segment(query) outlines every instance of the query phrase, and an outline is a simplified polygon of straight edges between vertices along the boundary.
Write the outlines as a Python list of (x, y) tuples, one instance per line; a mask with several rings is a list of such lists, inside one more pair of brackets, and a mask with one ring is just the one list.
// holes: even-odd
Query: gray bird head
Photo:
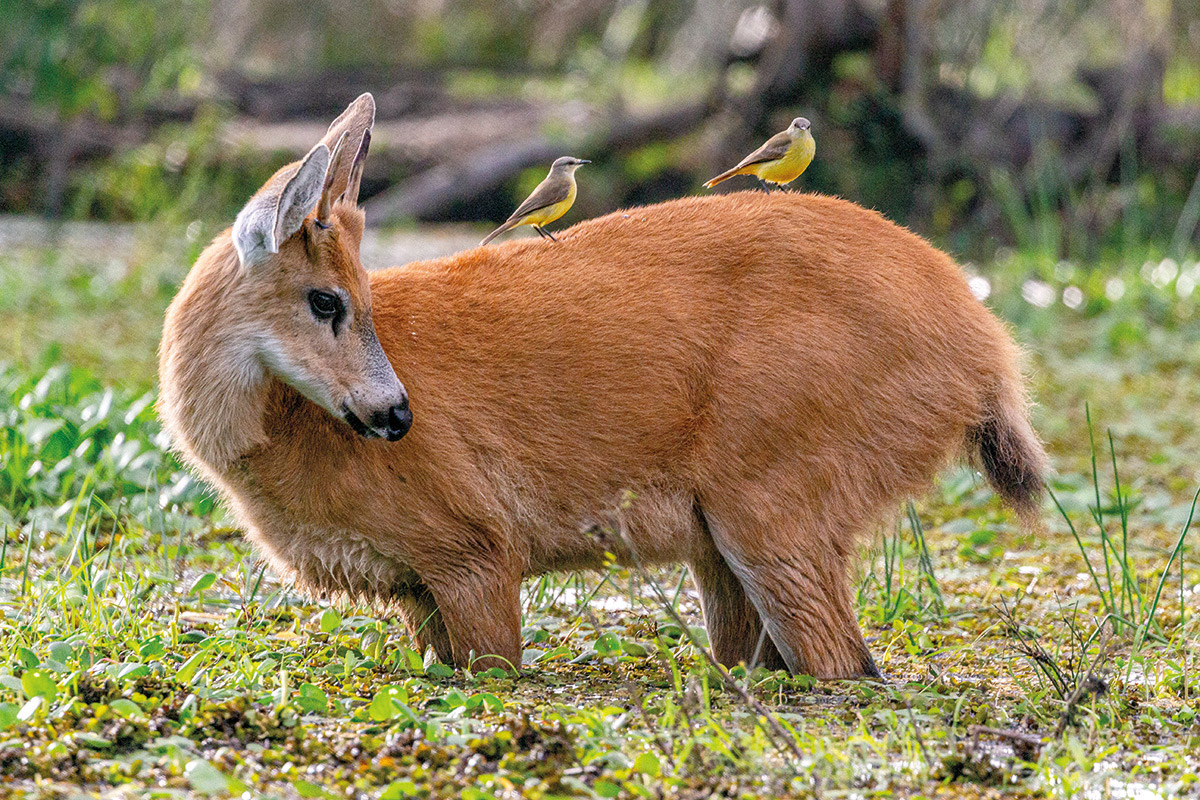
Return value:
[(799, 134), (809, 130), (810, 128), (810, 124), (809, 120), (803, 117), (796, 117), (789, 126), (789, 132), (795, 134)]
[(555, 160), (552, 165), (552, 172), (564, 172), (573, 173), (580, 165), (591, 163), (590, 161), (567, 156), (563, 156)]

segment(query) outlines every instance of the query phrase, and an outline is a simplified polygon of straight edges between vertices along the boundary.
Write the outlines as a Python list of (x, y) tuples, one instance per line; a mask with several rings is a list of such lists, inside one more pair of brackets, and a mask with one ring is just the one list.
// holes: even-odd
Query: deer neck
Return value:
[(160, 396), (157, 407), (175, 446), (186, 459), (214, 475), (226, 477), (233, 464), (242, 456), (266, 441), (262, 418), (268, 391), (273, 380), (263, 365), (254, 333), (244, 321), (249, 310), (242, 270), (232, 244), (227, 240), (218, 240), (198, 261), (166, 315), (160, 358)]

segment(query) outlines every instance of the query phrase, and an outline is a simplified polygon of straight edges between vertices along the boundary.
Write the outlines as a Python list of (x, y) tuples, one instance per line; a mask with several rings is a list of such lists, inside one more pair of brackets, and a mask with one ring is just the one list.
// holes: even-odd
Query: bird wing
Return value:
[(570, 195), (570, 179), (564, 178), (552, 181), (549, 177), (542, 181), (510, 217), (508, 221), (513, 221), (528, 215), (536, 211), (563, 201)]
[(777, 160), (784, 157), (787, 153), (793, 142), (786, 132), (780, 132), (772, 137), (756, 150), (744, 158), (734, 169), (739, 169), (754, 164)]

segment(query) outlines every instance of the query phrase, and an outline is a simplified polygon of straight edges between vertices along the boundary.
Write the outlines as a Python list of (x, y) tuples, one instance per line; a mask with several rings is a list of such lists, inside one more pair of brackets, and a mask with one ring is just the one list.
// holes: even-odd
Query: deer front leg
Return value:
[(502, 564), (489, 563), (477, 558), (465, 564), (459, 552), (456, 562), (443, 563), (440, 568), (423, 577), (440, 613), (448, 639), (452, 665), (477, 670), (499, 667), (515, 672), (520, 669), (522, 650), (519, 598), (522, 571), (505, 569)]
[(429, 588), (421, 582), (414, 586), (410, 592), (400, 596), (396, 602), (398, 614), (414, 641), (418, 651), (423, 654), (428, 647), (433, 647), (438, 659), (446, 663), (453, 663), (453, 654), (450, 639), (440, 610)]

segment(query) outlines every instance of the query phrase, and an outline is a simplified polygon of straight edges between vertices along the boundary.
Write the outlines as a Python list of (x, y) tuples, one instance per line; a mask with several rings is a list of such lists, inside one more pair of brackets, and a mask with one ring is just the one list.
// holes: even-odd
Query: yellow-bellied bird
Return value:
[(557, 241), (551, 234), (544, 230), (542, 226), (563, 216), (571, 207), (577, 195), (577, 186), (574, 174), (578, 167), (591, 161), (565, 156), (554, 161), (548, 175), (513, 213), (508, 220), (483, 239), (479, 246), (485, 245), (500, 234), (522, 225), (531, 225), (541, 236)]
[(706, 182), (703, 186), (710, 188), (736, 175), (753, 175), (757, 177), (765, 190), (769, 191), (767, 184), (785, 185), (799, 177), (813, 160), (816, 148), (815, 141), (811, 133), (809, 121), (804, 117), (795, 118), (786, 130), (773, 136), (759, 148), (746, 157), (735, 167)]

